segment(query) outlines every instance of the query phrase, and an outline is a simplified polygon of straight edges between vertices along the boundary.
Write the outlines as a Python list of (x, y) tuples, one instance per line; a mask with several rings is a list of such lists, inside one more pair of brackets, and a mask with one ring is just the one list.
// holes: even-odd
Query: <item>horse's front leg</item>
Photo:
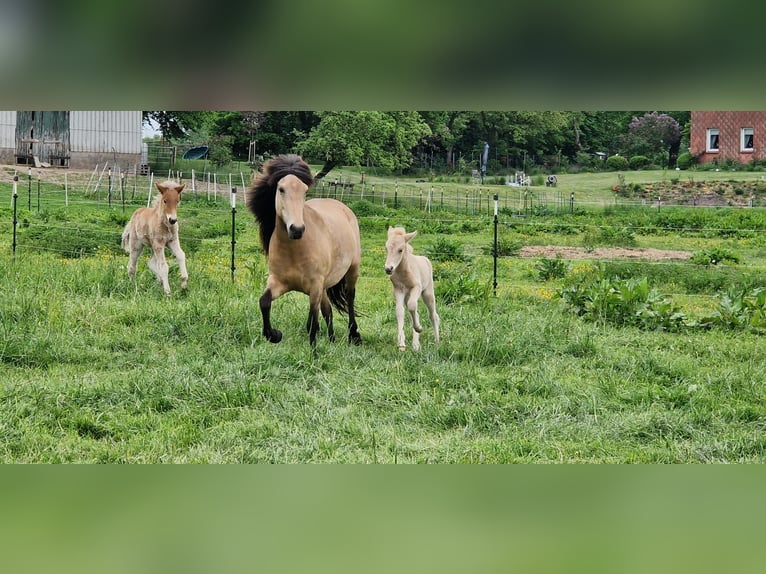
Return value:
[(179, 241), (177, 237), (168, 243), (168, 246), (178, 262), (181, 276), (181, 289), (186, 289), (188, 282), (188, 273), (186, 265), (186, 260), (185, 253), (182, 249)]
[(259, 304), (262, 315), (263, 325), (263, 334), (268, 341), (272, 343), (279, 343), (282, 338), (282, 332), (272, 327), (270, 316), (272, 302), (284, 293), (284, 288), (272, 281), (271, 277), (268, 278), (266, 289), (259, 300)]
[(149, 261), (149, 267), (154, 272), (158, 279), (162, 284), (165, 294), (169, 296), (170, 294), (170, 288), (168, 278), (168, 266), (164, 252), (164, 245), (153, 244), (152, 246), (153, 254)]
[(395, 308), (397, 323), (397, 344), (399, 351), (406, 351), (406, 343), (404, 331), (404, 318), (405, 294), (404, 290), (395, 288), (394, 290)]

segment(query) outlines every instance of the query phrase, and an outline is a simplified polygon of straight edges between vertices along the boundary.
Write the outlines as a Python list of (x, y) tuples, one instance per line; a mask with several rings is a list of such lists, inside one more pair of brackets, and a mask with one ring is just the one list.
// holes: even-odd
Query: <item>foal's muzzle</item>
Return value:
[(168, 217), (168, 222), (170, 225), (174, 225), (177, 221), (177, 218)]
[(301, 239), (305, 230), (305, 225), (298, 226), (291, 224), (288, 229), (288, 237), (291, 239)]
[(384, 270), (387, 275), (391, 275), (393, 271), (393, 267), (391, 266), (386, 266), (385, 265)]

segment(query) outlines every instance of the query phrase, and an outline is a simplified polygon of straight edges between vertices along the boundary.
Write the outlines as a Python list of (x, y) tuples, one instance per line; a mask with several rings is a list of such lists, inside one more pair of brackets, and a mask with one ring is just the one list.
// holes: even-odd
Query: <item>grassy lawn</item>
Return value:
[[(178, 208), (190, 275), (189, 290), (180, 292), (177, 266), (171, 264), (171, 297), (166, 298), (142, 258), (135, 282), (126, 277), (127, 256), (119, 250), (118, 236), (133, 208), (146, 202), (146, 181), (126, 209), (85, 193), (75, 178), (67, 207), (59, 183), (43, 185), (43, 208), (27, 210), (27, 187), (20, 188), (19, 243), (15, 259), (11, 252), (10, 185), (0, 181), (0, 330), (0, 462), (244, 462), (483, 463), (564, 462), (765, 462), (764, 335), (749, 329), (707, 328), (651, 329), (605, 316), (593, 321), (568, 311), (557, 293), (597, 264), (587, 259), (568, 261), (564, 277), (541, 279), (537, 259), (507, 255), (498, 259), (497, 297), (492, 294), (492, 219), (489, 215), (358, 205), (363, 241), (362, 275), (358, 287), (360, 348), (345, 343), (346, 318), (336, 316), (337, 343), (331, 344), (320, 332), (316, 357), (311, 354), (305, 329), (307, 297), (293, 292), (275, 301), (271, 319), (285, 333), (281, 344), (271, 345), (262, 337), (258, 299), (265, 285), (266, 262), (258, 247), (256, 225), (241, 204), (237, 216), (236, 270), (232, 281), (230, 264), (231, 214), (227, 197), (191, 196)], [(600, 238), (587, 232), (645, 226), (634, 234), (635, 246), (699, 251), (715, 247), (737, 253), (740, 262), (704, 266), (683, 262), (610, 261), (609, 273), (648, 280), (693, 320), (710, 314), (724, 285), (758, 282), (766, 256), (766, 240), (760, 227), (746, 235), (713, 232), (733, 210), (714, 212), (694, 230), (666, 230), (654, 219), (636, 219), (636, 213), (588, 211), (569, 217), (553, 214), (520, 218), (505, 212), (500, 215), (500, 239), (521, 244), (589, 246)], [(421, 353), (398, 352), (391, 284), (383, 272), (385, 229), (390, 223), (418, 229), (414, 250), (435, 260), (438, 310), (442, 318), (442, 342), (436, 347), (424, 309)], [(558, 175), (558, 189), (601, 201), (616, 174)], [(663, 172), (631, 172), (629, 176), (656, 182)], [(417, 184), (372, 176), (377, 185)], [(75, 257), (62, 253), (86, 245)], [(743, 172), (735, 176), (759, 178), (759, 173)]]

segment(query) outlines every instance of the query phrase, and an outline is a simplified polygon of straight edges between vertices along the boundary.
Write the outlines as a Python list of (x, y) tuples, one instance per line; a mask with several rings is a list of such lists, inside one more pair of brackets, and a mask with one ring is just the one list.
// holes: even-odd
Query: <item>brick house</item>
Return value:
[(755, 159), (762, 160), (766, 159), (766, 111), (691, 111), (690, 146), (689, 150), (699, 163), (721, 162), (731, 160), (743, 163), (748, 163)]

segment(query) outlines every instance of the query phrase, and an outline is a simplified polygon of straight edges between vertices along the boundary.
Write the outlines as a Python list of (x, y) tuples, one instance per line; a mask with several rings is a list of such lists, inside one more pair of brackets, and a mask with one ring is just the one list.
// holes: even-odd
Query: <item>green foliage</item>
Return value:
[(222, 136), (215, 136), (210, 140), (209, 147), (208, 157), (213, 165), (219, 168), (229, 164), (233, 159), (232, 145), (234, 140), (232, 136)]
[(687, 170), (692, 166), (693, 162), (693, 157), (690, 152), (685, 152), (680, 154), (677, 158), (677, 167), (682, 170)]
[(634, 155), (629, 158), (629, 165), (630, 169), (637, 170), (641, 169), (650, 164), (650, 160), (647, 156), (643, 155)]
[(556, 258), (549, 258), (543, 257), (536, 262), (535, 267), (539, 280), (546, 281), (565, 277), (569, 270), (570, 266), (559, 254)]
[[(498, 257), (504, 257), (516, 255), (523, 245), (522, 241), (520, 239), (506, 236), (500, 236), (497, 240), (497, 253)], [(482, 252), (486, 255), (493, 256), (495, 247), (493, 242), (482, 246)]]
[(29, 226), (20, 237), (20, 241), (42, 250), (50, 250), (65, 258), (78, 258), (89, 255), (93, 255), (101, 249), (117, 253), (121, 251), (120, 242), (120, 232), (108, 232), (98, 229), (80, 227), (75, 229), (41, 226)]
[(766, 275), (756, 270), (739, 269), (731, 266), (719, 267), (713, 266), (701, 267), (685, 263), (677, 263), (667, 262), (658, 264), (647, 261), (606, 261), (599, 264), (604, 274), (622, 279), (646, 277), (651, 285), (663, 287), (674, 292), (680, 292), (692, 294), (710, 294), (725, 290), (733, 283), (749, 289), (760, 287), (766, 288)]
[(583, 245), (590, 249), (596, 246), (612, 246), (633, 247), (637, 244), (633, 231), (629, 228), (625, 227), (617, 228), (610, 226), (603, 226), (599, 227), (586, 229), (583, 239)]
[(491, 281), (480, 278), (475, 269), (470, 267), (453, 267), (435, 269), (435, 278), (439, 278), (435, 283), (435, 294), (438, 302), (446, 304), (467, 304), (488, 300), (492, 292)]
[(740, 259), (739, 255), (727, 249), (719, 247), (710, 247), (694, 253), (690, 259), (690, 262), (699, 265), (716, 265), (719, 263), (726, 262), (739, 263)]
[(760, 333), (766, 333), (766, 289), (760, 288), (750, 291), (737, 287), (732, 287), (721, 296), (717, 307), (713, 313), (700, 321), (701, 325), (710, 327), (714, 326), (734, 330), (749, 330)]
[(655, 289), (650, 287), (646, 278), (622, 280), (601, 275), (595, 278), (570, 285), (559, 290), (558, 295), (564, 303), (565, 307), (575, 314), (587, 320), (618, 325), (632, 325), (643, 329), (677, 331), (685, 326), (685, 316), (670, 300), (664, 297)]
[(465, 261), (463, 244), (457, 240), (451, 240), (440, 236), (433, 244), (426, 249), (426, 254), (432, 261), (437, 262), (455, 261), (460, 262)]
[(619, 170), (625, 170), (629, 168), (629, 164), (628, 159), (623, 156), (615, 155), (606, 158), (606, 164), (607, 168), (614, 171)]

